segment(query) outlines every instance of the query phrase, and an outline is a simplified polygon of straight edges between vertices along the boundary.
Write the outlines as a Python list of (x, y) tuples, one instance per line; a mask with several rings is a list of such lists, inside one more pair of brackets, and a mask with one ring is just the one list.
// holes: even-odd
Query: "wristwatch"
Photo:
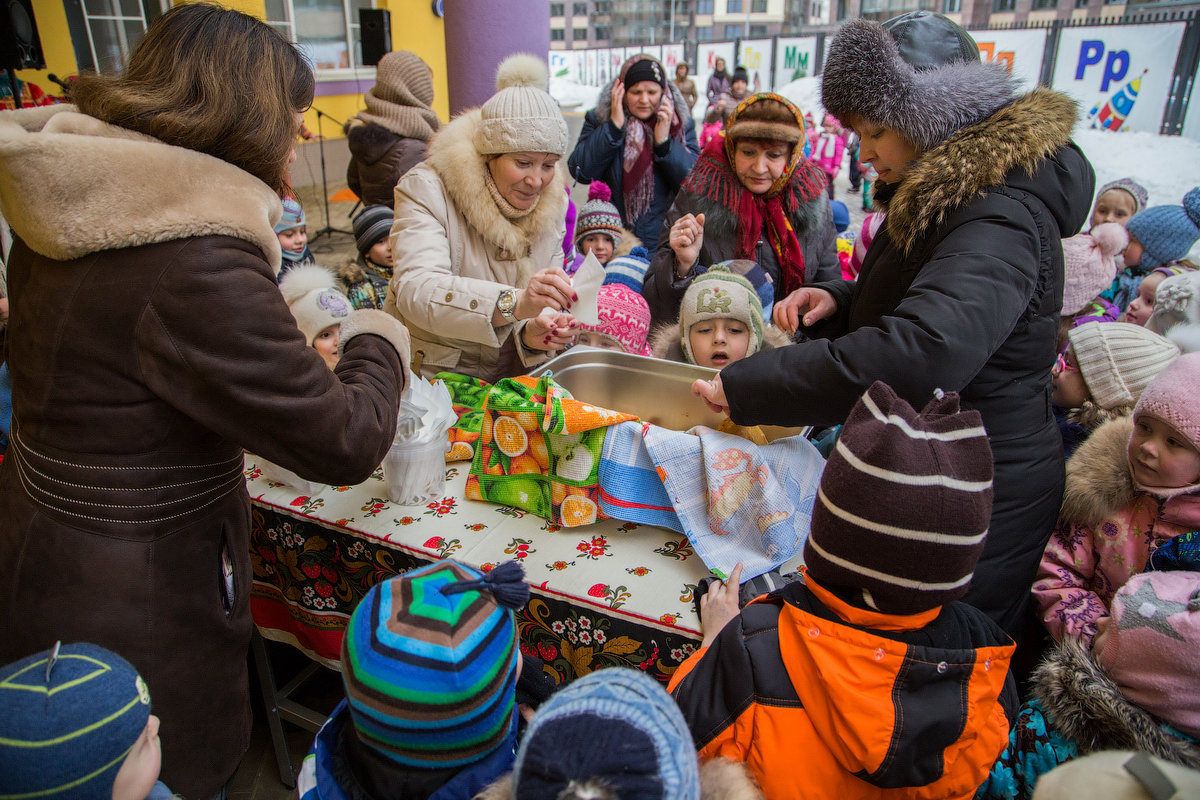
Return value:
[(505, 289), (499, 294), (496, 305), (496, 308), (507, 323), (510, 324), (517, 322), (515, 311), (517, 296), (516, 290), (510, 289)]

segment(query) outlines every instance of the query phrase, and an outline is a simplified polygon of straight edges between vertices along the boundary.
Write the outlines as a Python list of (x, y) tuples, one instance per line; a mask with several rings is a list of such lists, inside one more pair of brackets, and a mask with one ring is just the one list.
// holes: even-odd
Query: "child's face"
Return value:
[(1073, 347), (1068, 347), (1065, 353), (1060, 356), (1058, 361), (1052, 370), (1052, 402), (1062, 408), (1079, 408), (1091, 397), (1090, 393), (1078, 367)]
[(1140, 285), (1137, 296), (1132, 299), (1124, 314), (1122, 321), (1140, 326), (1144, 326), (1154, 310), (1157, 286), (1167, 277), (1162, 273), (1156, 272), (1145, 277)]
[(1126, 266), (1135, 266), (1140, 264), (1145, 249), (1134, 235), (1129, 234), (1129, 244), (1123, 252), (1123, 258)]
[(159, 719), (151, 714), (143, 731), (122, 764), (115, 778), (112, 795), (113, 800), (145, 800), (158, 778), (161, 765), (161, 748), (159, 736)]
[(338, 362), (338, 350), (340, 325), (332, 325), (321, 331), (314, 339), (313, 346), (323, 357), (330, 370), (334, 369)]
[(281, 247), (285, 250), (292, 252), (302, 252), (306, 246), (307, 240), (307, 233), (306, 226), (297, 226), (297, 227), (286, 230), (277, 234)]
[(612, 258), (614, 251), (613, 240), (608, 235), (601, 233), (592, 233), (584, 237), (580, 245), (581, 252), (585, 255), (592, 253), (602, 265), (607, 264)]
[(1135, 419), (1133, 432), (1128, 447), (1128, 456), (1134, 479), (1139, 485), (1163, 488), (1180, 488), (1200, 482), (1200, 454), (1188, 440), (1168, 423), (1147, 414), (1142, 414)]
[(1104, 223), (1115, 222), (1124, 226), (1136, 211), (1136, 203), (1132, 195), (1122, 190), (1116, 189), (1110, 189), (1102, 194), (1097, 198), (1091, 218), (1091, 227)]
[(740, 320), (729, 318), (717, 318), (694, 323), (688, 333), (691, 350), (696, 364), (701, 366), (719, 369), (746, 356), (749, 348), (751, 339), (748, 327)]
[(378, 266), (393, 267), (393, 259), (392, 250), (390, 242), (390, 236), (385, 236), (373, 245), (368, 251), (366, 255), (367, 259)]
[(616, 350), (622, 352), (627, 352), (623, 344), (618, 340), (610, 335), (598, 331), (584, 330), (579, 333), (576, 337), (576, 344), (580, 345), (609, 350)]

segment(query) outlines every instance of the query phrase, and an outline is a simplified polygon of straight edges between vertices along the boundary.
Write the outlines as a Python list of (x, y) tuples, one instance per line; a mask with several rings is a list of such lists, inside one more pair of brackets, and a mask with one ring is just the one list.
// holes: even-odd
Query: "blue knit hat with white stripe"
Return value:
[(646, 272), (649, 266), (649, 260), (648, 251), (643, 246), (636, 246), (628, 254), (611, 259), (605, 267), (605, 273), (604, 284), (623, 284), (641, 295)]
[(865, 392), (850, 413), (823, 472), (804, 554), (807, 575), (826, 588), (847, 590), (854, 604), (889, 614), (908, 615), (926, 611), (958, 599), (966, 593), (986, 538), (993, 503), (993, 457), (979, 411), (959, 409), (959, 395), (938, 392), (919, 414), (885, 383), (877, 381)]
[(0, 798), (111, 798), (117, 772), (146, 726), (151, 707), (148, 687), (134, 668), (121, 656), (94, 644), (78, 643), (44, 651), (0, 668)]
[(661, 685), (641, 671), (614, 666), (587, 674), (558, 691), (540, 708), (525, 733), (514, 767), (513, 796), (526, 800), (555, 800), (573, 783), (576, 790), (572, 797), (615, 797), (645, 800), (698, 800), (700, 793), (697, 756), (693, 740), (679, 707)]
[(443, 560), (378, 584), (367, 593), (351, 617), (342, 646), (343, 678), (351, 716), (361, 742), (390, 759), (407, 767), (430, 768), (460, 767), (483, 759), (507, 741), (514, 725), (517, 656), (517, 632), (513, 610), (523, 606), (529, 597), (521, 566), (509, 561), (485, 574), (452, 560)]

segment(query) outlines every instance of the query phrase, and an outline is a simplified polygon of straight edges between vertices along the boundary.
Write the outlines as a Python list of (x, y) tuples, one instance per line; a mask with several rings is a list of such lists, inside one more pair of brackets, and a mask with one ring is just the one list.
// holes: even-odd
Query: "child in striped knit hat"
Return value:
[(297, 787), (300, 800), (393, 800), (468, 800), (512, 767), (516, 749), (518, 716), (516, 692), (521, 663), (514, 612), (528, 601), (528, 586), (517, 562), (505, 562), (485, 574), (447, 558), (374, 585), (355, 609), (345, 633), (341, 659), (346, 696), (319, 732), (298, 776)]
[(611, 189), (602, 181), (593, 181), (589, 186), (588, 199), (578, 213), (574, 235), (575, 256), (566, 270), (570, 275), (578, 270), (587, 254), (592, 253), (601, 265), (607, 265), (617, 256), (629, 253), (632, 249), (641, 245), (640, 240), (630, 231), (623, 227), (619, 211), (611, 201)]
[(986, 614), (962, 603), (986, 539), (992, 506), (993, 454), (978, 411), (960, 411), (958, 395), (939, 393), (919, 414), (883, 382), (875, 382), (853, 408), (823, 473), (804, 551), (805, 576), (737, 609), (741, 564), (701, 600), (702, 646), (673, 674), (669, 687), (681, 708), (703, 760), (721, 757), (744, 762), (771, 800), (817, 797), (970, 797), (1005, 746), (1018, 699), (1008, 670), (1015, 644)]

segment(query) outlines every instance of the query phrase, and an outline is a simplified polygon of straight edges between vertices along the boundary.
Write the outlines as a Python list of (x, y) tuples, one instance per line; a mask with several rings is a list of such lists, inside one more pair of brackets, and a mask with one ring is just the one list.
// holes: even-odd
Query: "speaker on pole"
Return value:
[(359, 17), (361, 36), (363, 64), (369, 66), (377, 65), (382, 56), (391, 51), (390, 16), (390, 11), (385, 9), (359, 8)]
[(0, 8), (4, 9), (0, 17), (0, 68), (9, 69), (43, 69), (46, 65), (30, 0), (0, 0)]

